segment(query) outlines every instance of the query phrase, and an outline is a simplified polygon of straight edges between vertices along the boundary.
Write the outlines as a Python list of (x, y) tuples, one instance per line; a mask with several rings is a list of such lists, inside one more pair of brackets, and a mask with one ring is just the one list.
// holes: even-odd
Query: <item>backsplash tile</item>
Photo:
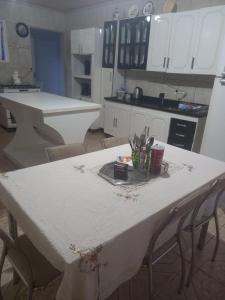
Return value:
[(142, 71), (130, 70), (127, 72), (126, 83), (126, 87), (129, 93), (132, 93), (135, 87), (138, 86), (142, 88), (144, 95), (149, 96), (158, 97), (160, 93), (165, 93), (165, 97), (169, 99), (176, 100), (182, 96), (178, 94), (177, 95), (176, 90), (187, 93), (183, 100), (184, 101), (205, 104), (209, 105), (211, 96), (214, 79), (214, 76), (189, 75), (177, 74), (168, 74), (148, 72)]

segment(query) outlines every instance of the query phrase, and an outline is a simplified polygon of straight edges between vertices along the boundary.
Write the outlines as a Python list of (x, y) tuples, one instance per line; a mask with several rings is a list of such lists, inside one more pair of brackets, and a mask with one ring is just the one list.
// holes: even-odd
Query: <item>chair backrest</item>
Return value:
[(88, 153), (89, 153), (102, 150), (104, 149), (104, 146), (102, 140), (100, 141), (94, 141), (94, 143), (88, 142), (89, 143), (84, 143), (85, 149), (87, 154)]
[(48, 159), (50, 162), (59, 160), (75, 156), (85, 154), (86, 152), (85, 146), (81, 143), (73, 143), (75, 144), (63, 145), (46, 148), (46, 151)]
[[(5, 251), (4, 255), (8, 255), (8, 257), (13, 266), (19, 275), (23, 277), (23, 280), (29, 285), (31, 285), (33, 280), (32, 268), (31, 267), (28, 258), (27, 258), (25, 253), (23, 253), (16, 243), (6, 232), (1, 229), (0, 230), (0, 238), (3, 242), (5, 247)], [(2, 263), (0, 267), (1, 268), (0, 272), (2, 272), (3, 264), (3, 260)]]
[(109, 138), (105, 138), (103, 141), (104, 148), (110, 148), (118, 146), (125, 144), (128, 144), (128, 137), (111, 137)]
[(78, 143), (63, 145), (50, 147), (46, 148), (46, 152), (49, 162), (55, 161), (72, 157), (92, 152), (98, 151), (103, 149), (104, 147), (102, 142), (96, 142), (96, 141), (93, 143)]
[[(216, 211), (218, 207), (219, 201), (221, 200), (221, 196), (225, 191), (225, 178), (219, 178), (212, 182), (212, 183), (209, 187), (209, 189), (208, 194), (199, 201), (196, 206), (192, 216), (191, 225), (194, 226), (199, 222), (199, 216), (201, 219), (201, 215), (200, 217), (199, 214), (204, 214), (204, 216), (203, 217), (208, 218), (212, 216)], [(206, 209), (201, 211), (202, 207)], [(211, 209), (209, 207), (210, 205)]]
[[(170, 210), (154, 232), (150, 241), (149, 248), (149, 252), (152, 254), (156, 246), (159, 247), (167, 240), (164, 239), (169, 239), (173, 236), (178, 233), (186, 226), (195, 222), (197, 216), (199, 212), (201, 206), (212, 193), (214, 193), (217, 186), (218, 182), (217, 180), (207, 187), (204, 192), (195, 196), (190, 200), (190, 198), (183, 199)], [(188, 224), (186, 223), (188, 220)], [(172, 232), (172, 236), (171, 235)]]

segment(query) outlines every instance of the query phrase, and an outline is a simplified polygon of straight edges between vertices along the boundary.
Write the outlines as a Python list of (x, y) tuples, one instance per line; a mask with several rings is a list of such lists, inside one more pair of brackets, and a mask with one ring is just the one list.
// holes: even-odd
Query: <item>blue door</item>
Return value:
[(40, 29), (31, 28), (32, 51), (33, 63), (33, 73), (34, 79), (36, 84), (40, 86), (42, 91), (53, 93), (59, 95), (65, 95), (64, 69), (63, 44), (63, 34), (58, 32), (54, 32)]

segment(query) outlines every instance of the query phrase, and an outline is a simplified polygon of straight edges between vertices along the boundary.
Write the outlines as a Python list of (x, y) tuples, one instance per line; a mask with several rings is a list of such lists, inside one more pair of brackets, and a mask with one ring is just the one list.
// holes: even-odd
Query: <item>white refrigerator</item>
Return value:
[(220, 49), (219, 61), (218, 59), (217, 75), (215, 78), (214, 85), (207, 118), (206, 123), (201, 149), (201, 154), (214, 158), (218, 160), (225, 161), (225, 37)]

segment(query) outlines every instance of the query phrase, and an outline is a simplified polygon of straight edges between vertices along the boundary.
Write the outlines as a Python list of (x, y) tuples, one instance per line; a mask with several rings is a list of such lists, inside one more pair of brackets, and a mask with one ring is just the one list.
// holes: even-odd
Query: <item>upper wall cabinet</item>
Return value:
[(148, 51), (149, 37), (150, 25), (151, 17), (138, 17), (133, 19), (121, 20), (119, 28), (119, 38), (118, 61), (118, 68), (125, 69), (146, 69)]
[(113, 68), (114, 66), (115, 56), (117, 32), (117, 21), (111, 21), (109, 22), (105, 22), (104, 25), (104, 31), (103, 50), (103, 54), (102, 67), (105, 68)]
[(71, 53), (74, 54), (92, 54), (94, 53), (95, 45), (95, 29), (93, 28), (87, 28), (89, 29), (73, 30), (71, 32)]
[(149, 42), (149, 50), (147, 66), (147, 70), (156, 71), (161, 72), (166, 70), (167, 61), (169, 52), (170, 34), (171, 29), (172, 25), (172, 14), (164, 14), (162, 15), (152, 16), (151, 27), (150, 37)]
[(190, 70), (192, 62), (192, 57), (194, 42), (194, 36), (197, 24), (198, 15), (197, 11), (189, 11), (191, 12), (186, 12), (174, 14), (173, 18), (171, 35), (170, 39), (169, 54), (167, 61), (167, 68), (170, 73), (188, 73)]
[(215, 75), (216, 71), (218, 56), (222, 35), (225, 29), (225, 6), (216, 6), (192, 11), (154, 16), (152, 20), (148, 58), (147, 71), (156, 71), (172, 73), (197, 74), (202, 74)]
[(194, 48), (192, 60), (192, 73), (201, 74), (210, 74), (215, 75), (216, 73), (217, 62), (219, 54), (221, 39), (224, 33), (225, 27), (225, 6), (219, 6), (215, 7), (202, 9), (198, 11), (198, 22), (196, 34), (194, 44)]

